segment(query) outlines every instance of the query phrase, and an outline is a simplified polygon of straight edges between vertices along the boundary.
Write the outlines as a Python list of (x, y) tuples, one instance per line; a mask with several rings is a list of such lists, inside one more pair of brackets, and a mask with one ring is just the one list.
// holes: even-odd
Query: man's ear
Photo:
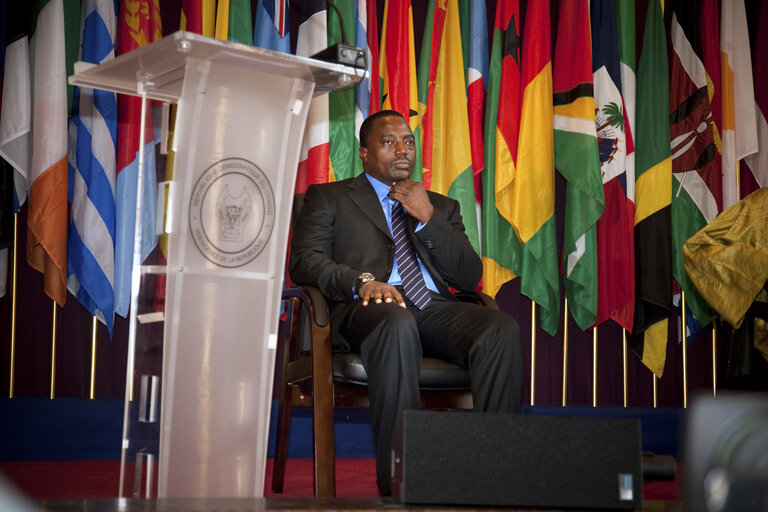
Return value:
[(368, 151), (366, 147), (360, 146), (359, 149), (359, 156), (361, 160), (361, 161), (365, 162), (367, 158), (367, 153)]

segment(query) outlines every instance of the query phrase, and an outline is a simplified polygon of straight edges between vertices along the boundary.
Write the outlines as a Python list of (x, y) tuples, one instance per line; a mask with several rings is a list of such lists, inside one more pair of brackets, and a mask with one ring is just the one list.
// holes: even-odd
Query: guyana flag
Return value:
[(660, 0), (650, 0), (648, 7), (637, 79), (636, 192), (635, 230), (636, 278), (636, 303), (634, 327), (630, 342), (631, 349), (658, 378), (662, 377), (665, 361), (669, 317), (672, 311), (672, 279), (670, 235), (671, 224), (672, 168), (669, 123), (669, 81), (666, 36)]
[(511, 216), (505, 217), (499, 205), (506, 205), (505, 212), (510, 215), (511, 185), (515, 170), (515, 161), (517, 157), (520, 115), (520, 51), (521, 47), (520, 28), (520, 9), (518, 0), (499, 0), (496, 8), (488, 83), (488, 94), (484, 132), (484, 168), (482, 174), (483, 197), (482, 210), (482, 236), (483, 286), (486, 293), (495, 296), (503, 284), (515, 278), (521, 263), (521, 245), (511, 223)]
[(597, 222), (604, 210), (605, 205), (595, 122), (595, 106), (593, 86), (589, 0), (566, 0), (561, 3), (555, 56), (554, 77), (554, 129), (555, 165), (562, 176), (567, 180), (563, 243), (563, 267), (565, 278), (565, 292), (573, 318), (581, 329), (586, 329), (595, 324), (597, 317), (598, 288), (597, 283)]
[(440, 1), (432, 0), (429, 4), (419, 67), (419, 110), (423, 111), (422, 124), (422, 143), (423, 181), (425, 188), (455, 199), (459, 202), (466, 233), (475, 250), (479, 253), (479, 247), (475, 201), (466, 88), (463, 69), (463, 56), (458, 4), (457, 0)]
[(420, 118), (417, 83), (413, 18), (411, 0), (386, 0), (384, 10), (380, 43), (379, 69), (380, 87), (382, 97), (381, 110), (395, 110), (406, 118), (414, 134), (417, 147), (417, 154), (412, 179), (421, 180), (422, 168), (420, 138)]
[(553, 120), (553, 93), (551, 51), (550, 14), (549, 2), (535, 1), (528, 4), (523, 33), (521, 64), (521, 84), (522, 94), (519, 143), (516, 162), (517, 166), (511, 178), (511, 200), (503, 203), (497, 201), (497, 206), (505, 217), (509, 219), (523, 245), (521, 268), (521, 293), (540, 305), (540, 322), (543, 329), (552, 336), (557, 332), (560, 300), (559, 291), (558, 256), (554, 210), (555, 194)]

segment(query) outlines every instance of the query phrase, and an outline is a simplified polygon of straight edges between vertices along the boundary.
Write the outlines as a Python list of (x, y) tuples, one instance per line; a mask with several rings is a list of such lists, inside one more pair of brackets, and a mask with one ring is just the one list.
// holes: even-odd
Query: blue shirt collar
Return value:
[(389, 199), (388, 195), (390, 187), (382, 182), (366, 173), (364, 174), (373, 187), (379, 199), (380, 203), (384, 203), (384, 199)]

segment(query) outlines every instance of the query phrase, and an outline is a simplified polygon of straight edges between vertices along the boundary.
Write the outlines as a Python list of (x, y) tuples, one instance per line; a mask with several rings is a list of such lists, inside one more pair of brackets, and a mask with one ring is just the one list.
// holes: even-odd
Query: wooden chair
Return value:
[[(313, 410), (313, 448), (315, 497), (335, 497), (334, 407), (368, 407), (367, 378), (359, 355), (352, 353), (334, 353), (332, 349), (330, 317), (326, 299), (317, 288), (301, 286), (287, 289), (282, 293), (287, 305), (280, 327), (280, 339), (276, 361), (277, 381), (280, 386), (280, 392), (272, 483), (273, 492), (282, 492), (283, 488), (292, 405), (312, 406)], [(459, 366), (438, 359), (424, 358), (420, 380), (422, 407), (436, 409), (471, 408), (470, 380), (468, 372)], [(472, 301), (498, 309), (494, 300), (488, 294), (456, 294), (461, 300)], [(302, 347), (310, 348), (308, 353)]]

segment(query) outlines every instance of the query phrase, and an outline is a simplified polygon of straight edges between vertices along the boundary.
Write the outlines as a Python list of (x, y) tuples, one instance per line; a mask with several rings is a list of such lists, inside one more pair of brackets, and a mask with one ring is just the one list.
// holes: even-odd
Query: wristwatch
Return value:
[(368, 272), (364, 272), (358, 275), (355, 287), (355, 294), (359, 293), (360, 288), (365, 284), (369, 282), (375, 281), (375, 276)]

